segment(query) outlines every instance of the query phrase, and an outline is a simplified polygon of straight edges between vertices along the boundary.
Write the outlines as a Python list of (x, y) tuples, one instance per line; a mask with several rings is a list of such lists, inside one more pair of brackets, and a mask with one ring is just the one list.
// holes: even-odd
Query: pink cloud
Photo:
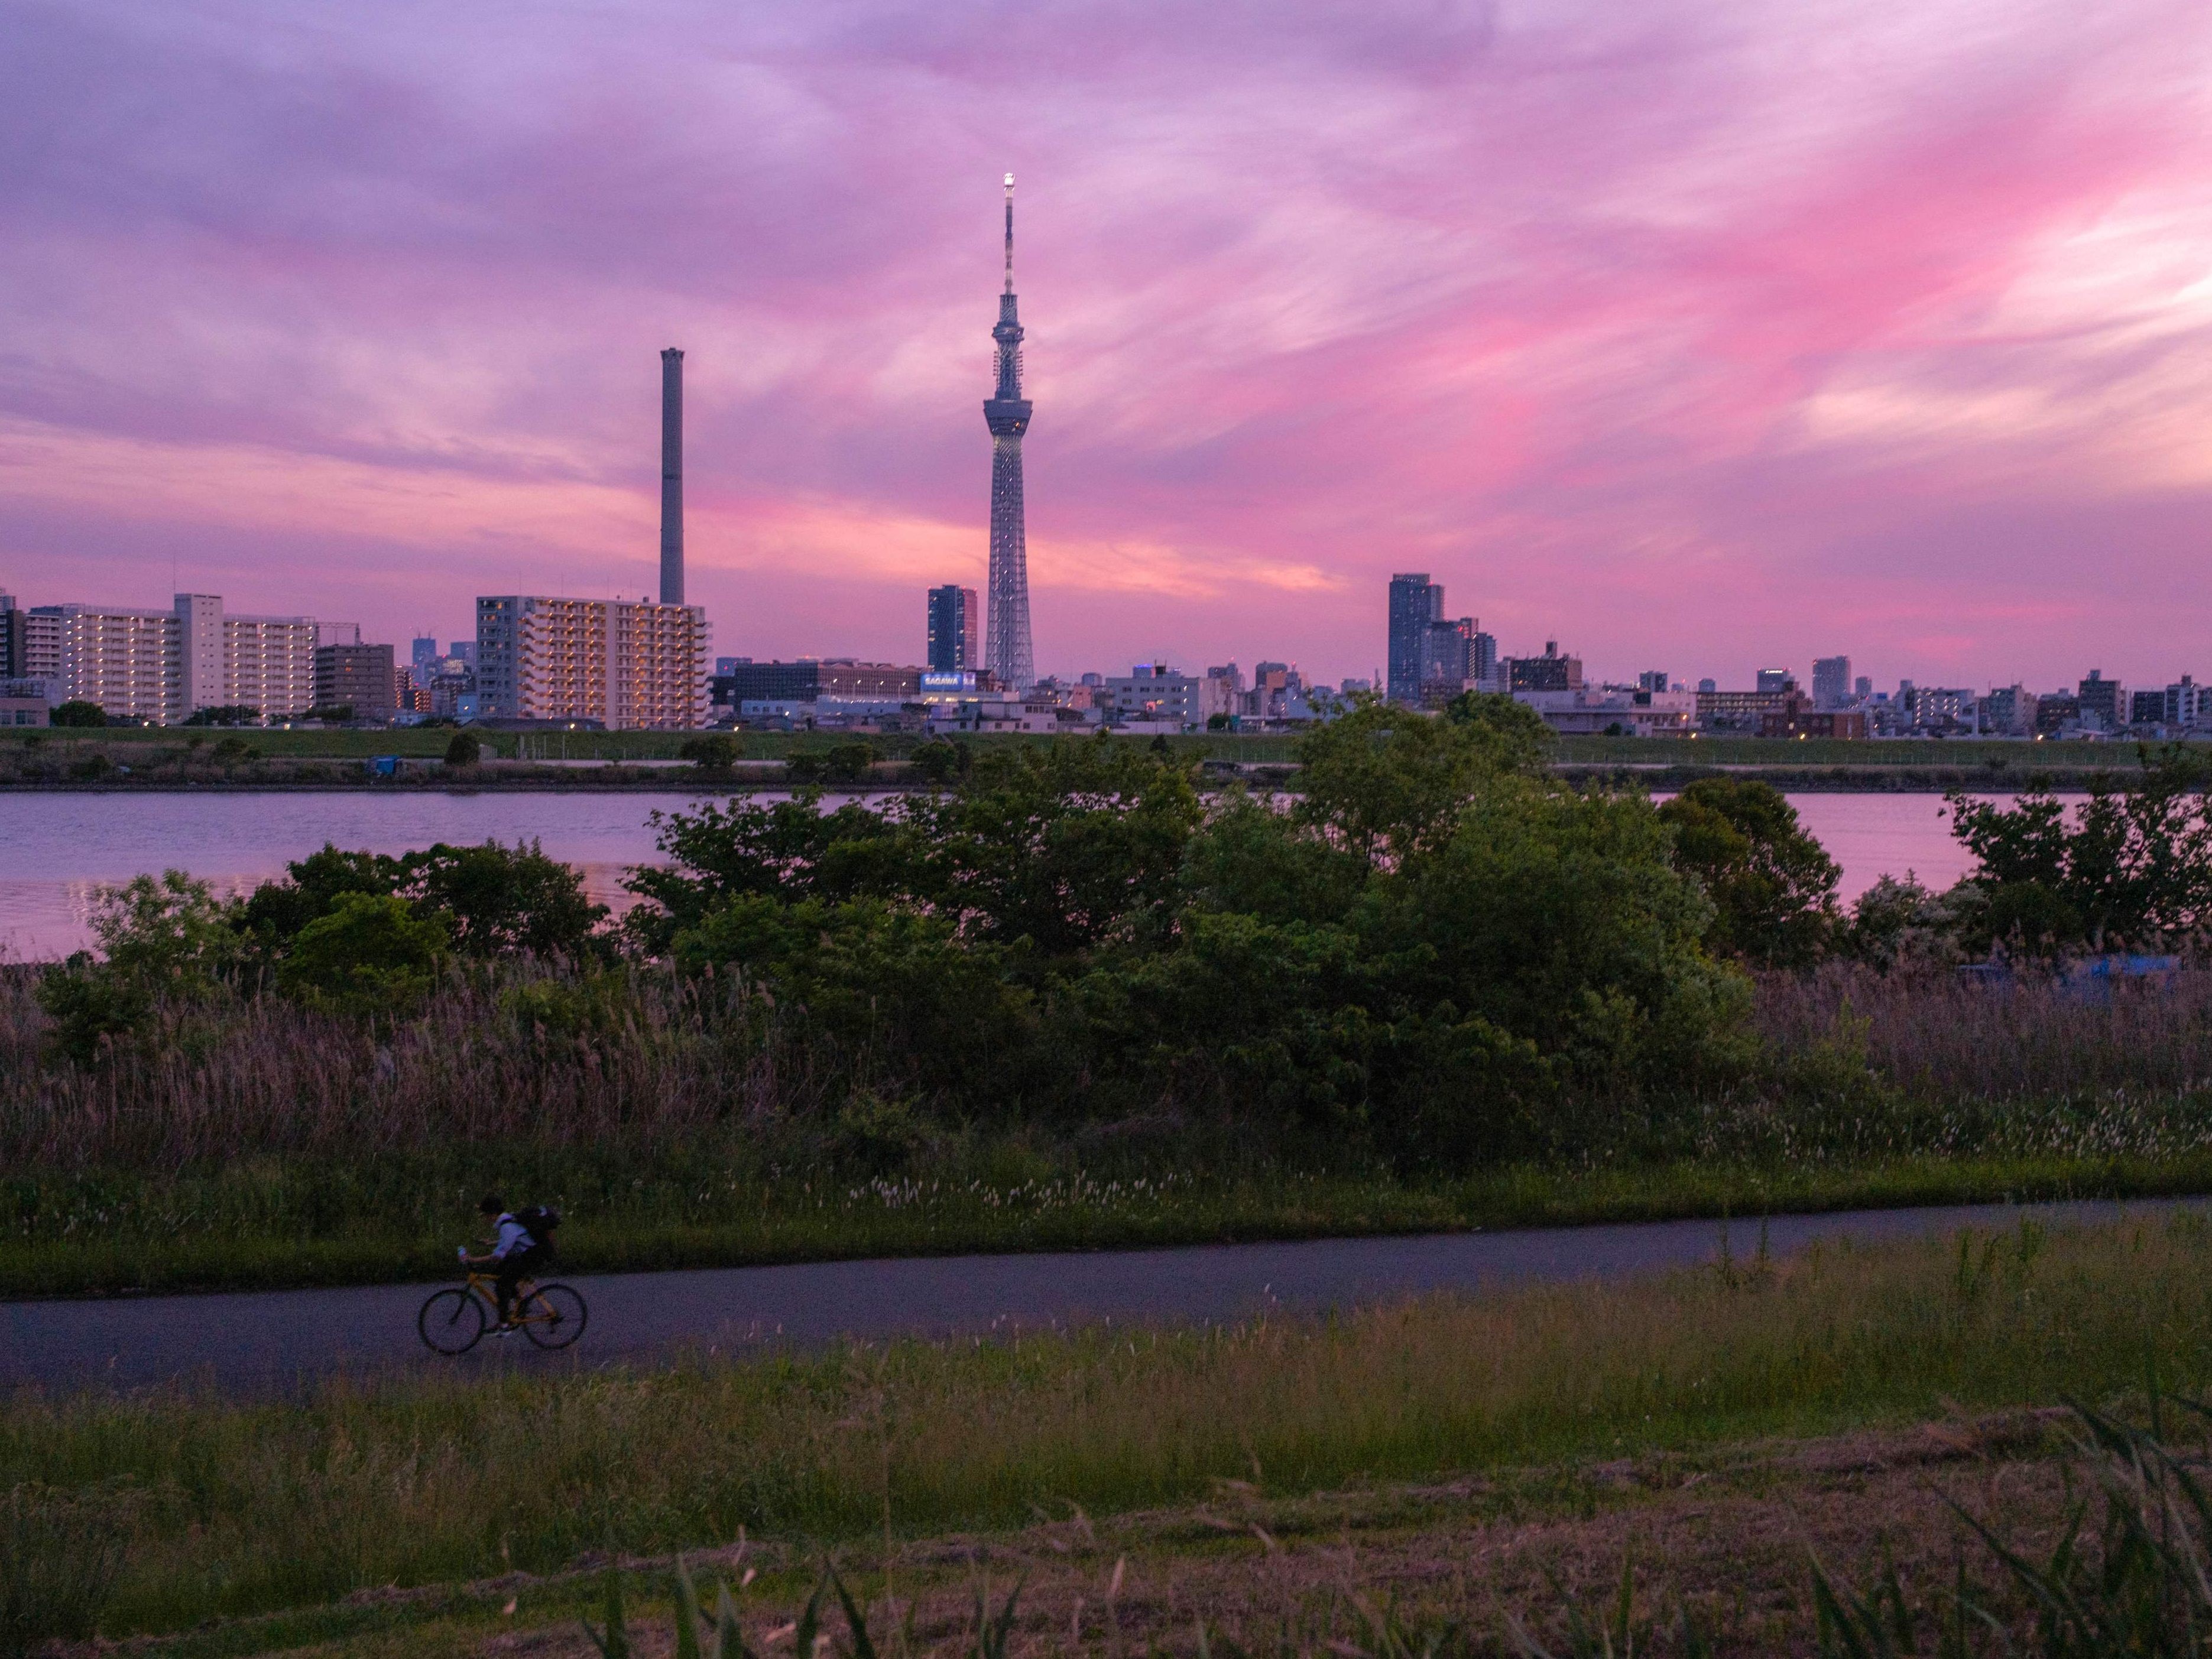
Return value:
[(242, 2), (173, 13), (106, 3), (15, 7), (0, 24), (0, 580), (26, 599), (161, 600), (171, 570), (253, 606), (459, 632), (474, 593), (544, 584), (639, 592), (651, 580), (656, 348), (687, 346), (696, 582), (725, 652), (917, 653), (922, 584), (981, 576), (997, 173), (1022, 176), (1021, 288), (1037, 416), (1028, 449), (1038, 652), (1048, 669), (1283, 656), (1333, 678), (1375, 665), (1389, 572), (1427, 568), (1513, 650), (1559, 637), (1601, 672), (1720, 675), (1843, 649), (1884, 677), (2056, 684), (2097, 665), (2140, 679), (2203, 672), (2212, 516), (2212, 188), (2205, 187), (2212, 19), (2188, 3), (1690, 4), (1603, 9), (1404, 3), (706, 6), (327, 9)]

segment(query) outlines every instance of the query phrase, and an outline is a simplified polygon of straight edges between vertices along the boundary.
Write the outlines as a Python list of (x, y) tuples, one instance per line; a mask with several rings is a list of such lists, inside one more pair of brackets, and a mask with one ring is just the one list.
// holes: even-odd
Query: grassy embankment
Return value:
[[(841, 733), (738, 733), (742, 759), (733, 769), (705, 774), (694, 768), (636, 764), (677, 760), (686, 734), (636, 732), (483, 735), (488, 763), (459, 774), (438, 765), (453, 733), (441, 729), (185, 731), (175, 727), (0, 733), (0, 787), (105, 788), (404, 787), (686, 789), (780, 787), (783, 761), (793, 754), (820, 754), (855, 739)], [(1717, 770), (1749, 771), (1785, 787), (1812, 790), (2017, 788), (2039, 777), (2063, 788), (2140, 769), (2132, 744), (1973, 740), (1862, 743), (1717, 737), (1692, 739), (1591, 737), (1561, 739), (1554, 764), (1567, 775), (1668, 788)], [(1206, 732), (1168, 738), (1170, 750), (1226, 776), (1237, 769), (1263, 782), (1286, 781), (1295, 771), (1296, 738)], [(880, 757), (868, 782), (890, 788), (916, 781), (904, 760), (921, 739), (908, 733), (865, 737)], [(372, 756), (396, 756), (411, 763), (398, 779), (369, 780), (361, 763)], [(1046, 742), (1015, 735), (968, 739), (984, 747)], [(1115, 740), (1150, 746), (1150, 737)]]
[[(1956, 1527), (1915, 1473), (1947, 1457), (1994, 1458), (2012, 1472), (1960, 1492), (2055, 1516), (2059, 1492), (2035, 1424), (1977, 1438), (1972, 1414), (2126, 1396), (2153, 1373), (2185, 1393), (2212, 1379), (2212, 1237), (2186, 1218), (2047, 1236), (2035, 1228), (1733, 1265), (1634, 1284), (1565, 1286), (1201, 1331), (1094, 1330), (987, 1345), (915, 1345), (726, 1364), (703, 1359), (653, 1374), (566, 1369), (327, 1386), (291, 1400), (236, 1404), (182, 1394), (15, 1400), (0, 1406), (3, 1595), (36, 1580), (41, 1632), (182, 1632), (167, 1650), (205, 1658), (353, 1638), (381, 1653), (462, 1652), (517, 1628), (566, 1652), (593, 1585), (562, 1576), (610, 1545), (633, 1557), (633, 1587), (666, 1595), (666, 1552), (747, 1550), (761, 1575), (738, 1594), (755, 1641), (787, 1618), (824, 1553), (839, 1557), (864, 1595), (922, 1603), (921, 1644), (952, 1638), (981, 1564), (1000, 1584), (1035, 1571), (1024, 1644), (1155, 1638), (1186, 1645), (1196, 1612), (1253, 1641), (1302, 1620), (1358, 1620), (1348, 1597), (1363, 1593), (1411, 1620), (1544, 1616), (1547, 1571), (1576, 1593), (1618, 1573), (1621, 1549), (1643, 1536), (1646, 1607), (1689, 1600), (1732, 1650), (1778, 1650), (1809, 1634), (1805, 1546), (1861, 1581), (1889, 1550), (1942, 1582)], [(1934, 1418), (1952, 1424), (1939, 1442), (1894, 1432)], [(1772, 1437), (1862, 1436), (1793, 1449)]]
[(1056, 1249), (1674, 1218), (1978, 1200), (2146, 1195), (2212, 1191), (2212, 972), (2094, 1002), (2028, 985), (1999, 995), (1936, 978), (1841, 969), (1764, 981), (1755, 1014), (1765, 1064), (1724, 1099), (1626, 1103), (1564, 1128), (1554, 1159), (1423, 1176), (1346, 1152), (1181, 1121), (957, 1126), (809, 1105), (804, 1079), (757, 1055), (740, 1061), (684, 990), (644, 978), (635, 1012), (607, 1033), (550, 1034), (509, 993), (456, 992), (417, 1025), (386, 1036), (268, 999), (228, 1014), (220, 1030), (183, 1026), (153, 1055), (85, 1073), (41, 1060), (46, 1025), (21, 970), (0, 979), (0, 1296), (371, 1282), (441, 1277), (484, 1188), (560, 1205), (572, 1218), (562, 1242), (571, 1272), (975, 1251)]

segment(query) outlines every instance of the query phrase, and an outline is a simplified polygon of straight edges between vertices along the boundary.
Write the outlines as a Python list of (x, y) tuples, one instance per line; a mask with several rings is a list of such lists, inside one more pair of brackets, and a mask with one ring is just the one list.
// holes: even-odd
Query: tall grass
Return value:
[(108, 1634), (327, 1600), (361, 1589), (559, 1566), (612, 1540), (628, 1550), (691, 1548), (750, 1535), (807, 1546), (859, 1535), (1026, 1524), (1036, 1506), (1115, 1512), (1200, 1498), (1224, 1478), (1277, 1495), (1477, 1468), (1616, 1456), (1731, 1438), (2112, 1395), (2155, 1367), (2185, 1388), (2212, 1376), (2212, 1237), (2190, 1222), (2045, 1236), (2031, 1227), (1983, 1237), (1814, 1254), (1786, 1264), (1627, 1284), (1531, 1289), (1480, 1301), (1439, 1299), (1328, 1321), (1274, 1321), (1173, 1334), (1099, 1328), (989, 1344), (862, 1348), (826, 1357), (501, 1379), (330, 1386), (295, 1403), (228, 1404), (187, 1396), (20, 1398), (0, 1411), (0, 1466), (9, 1486), (35, 1494), (127, 1493), (138, 1507), (132, 1540), (102, 1623)]

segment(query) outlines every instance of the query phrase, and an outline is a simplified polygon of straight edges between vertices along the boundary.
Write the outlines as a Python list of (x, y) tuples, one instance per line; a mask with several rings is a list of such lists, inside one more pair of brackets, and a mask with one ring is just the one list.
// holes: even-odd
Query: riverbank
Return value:
[(173, 1176), (112, 1171), (12, 1180), (0, 1192), (0, 1298), (17, 1299), (430, 1282), (451, 1278), (453, 1247), (477, 1229), (471, 1202), (477, 1188), (497, 1182), (563, 1207), (562, 1271), (590, 1273), (967, 1255), (1085, 1251), (1805, 1213), (1971, 1203), (2182, 1197), (2212, 1193), (2212, 1149), (2160, 1158), (1917, 1158), (1826, 1168), (1714, 1162), (1585, 1170), (1519, 1165), (1433, 1184), (1275, 1172), (1235, 1179), (1073, 1176), (994, 1182), (987, 1179), (729, 1181), (710, 1205), (687, 1199), (676, 1171), (631, 1178), (589, 1158), (486, 1148), (466, 1169), (413, 1158), (269, 1159)]
[[(60, 729), (0, 735), (0, 792), (69, 790), (108, 793), (260, 791), (735, 793), (791, 787), (794, 759), (827, 787), (894, 791), (933, 787), (933, 774), (911, 758), (923, 740), (915, 734), (734, 733), (735, 759), (708, 767), (682, 756), (693, 734), (652, 732), (481, 733), (482, 763), (452, 768), (443, 759), (453, 733), (447, 729), (185, 731), (176, 728)], [(1751, 776), (1791, 792), (1950, 792), (2048, 787), (2079, 791), (2140, 772), (2135, 744), (1971, 740), (1849, 743), (1719, 738), (1686, 739), (1571, 738), (1558, 741), (1552, 769), (1573, 782), (1668, 793), (1710, 775)], [(1196, 732), (1170, 738), (1112, 738), (1109, 742), (1147, 748), (1164, 741), (1171, 754), (1199, 766), (1205, 784), (1296, 787), (1297, 738)], [(1048, 742), (1030, 736), (991, 735), (961, 740), (981, 750)]]
[(1639, 1628), (1694, 1610), (1729, 1652), (1786, 1650), (1812, 1620), (1806, 1547), (1862, 1586), (1899, 1548), (1911, 1581), (1955, 1582), (1943, 1507), (1927, 1476), (2004, 1471), (1960, 1495), (2039, 1527), (2063, 1508), (2069, 1440), (2043, 1407), (2126, 1399), (2149, 1376), (2187, 1394), (2212, 1372), (2212, 1237), (2188, 1218), (2077, 1231), (2033, 1228), (1727, 1262), (1712, 1270), (1401, 1304), (1319, 1321), (1279, 1316), (1201, 1330), (1094, 1328), (983, 1344), (908, 1342), (732, 1363), (702, 1355), (672, 1368), (345, 1382), (276, 1401), (230, 1402), (183, 1389), (0, 1402), (17, 1583), (39, 1583), (37, 1634), (157, 1638), (141, 1651), (195, 1659), (361, 1641), (382, 1656), (508, 1649), (587, 1654), (538, 1634), (600, 1601), (610, 1555), (629, 1571), (631, 1637), (654, 1644), (666, 1629), (675, 1552), (731, 1580), (734, 1614), (757, 1641), (799, 1610), (829, 1554), (881, 1632), (905, 1605), (955, 1626), (988, 1572), (994, 1613), (1016, 1581), (1036, 1575), (1018, 1652), (1184, 1634), (1199, 1615), (1261, 1641), (1268, 1620), (1349, 1619), (1353, 1655), (1423, 1650), (1363, 1636), (1355, 1595), (1411, 1629), (1506, 1612), (1550, 1630), (1571, 1601), (1600, 1606), (1628, 1566)]

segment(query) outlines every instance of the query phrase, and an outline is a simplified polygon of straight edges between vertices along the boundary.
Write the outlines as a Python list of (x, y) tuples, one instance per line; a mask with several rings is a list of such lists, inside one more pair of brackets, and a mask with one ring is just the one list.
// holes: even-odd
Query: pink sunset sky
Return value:
[(477, 592), (647, 593), (656, 571), (658, 349), (687, 349), (690, 584), (722, 653), (920, 658), (926, 585), (983, 582), (1000, 174), (1020, 178), (1018, 274), (1036, 416), (1027, 448), (1033, 616), (1042, 672), (1283, 658), (1332, 681), (1381, 662), (1388, 574), (1425, 569), (1513, 653), (1555, 638), (1607, 678), (1654, 666), (1727, 684), (1840, 651), (1881, 684), (2212, 678), (2212, 15), (2203, 0), (1655, 0), (1481, 5), (1441, 0), (1124, 0), (307, 3), (7, 0), (0, 8), (0, 586), (23, 601), (165, 605), (174, 585), (225, 595), (232, 608), (361, 621), (372, 638), (465, 635)]

